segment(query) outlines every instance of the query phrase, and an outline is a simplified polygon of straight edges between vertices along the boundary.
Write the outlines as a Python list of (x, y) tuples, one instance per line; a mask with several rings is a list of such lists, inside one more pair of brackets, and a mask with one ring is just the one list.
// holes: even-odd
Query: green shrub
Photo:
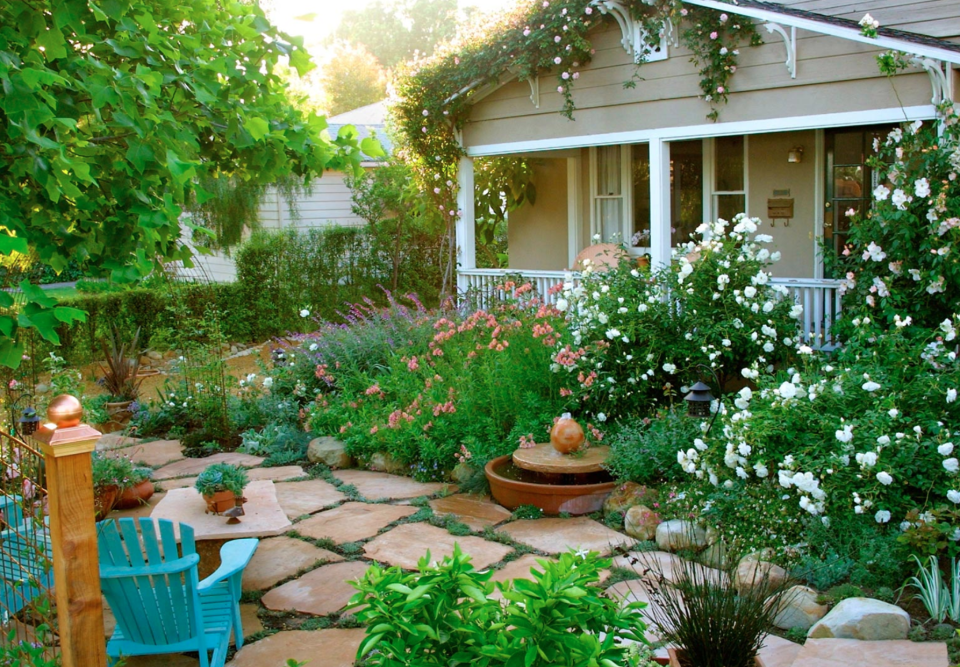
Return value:
[(563, 553), (556, 562), (542, 559), (532, 572), (533, 580), (521, 579), (495, 585), (503, 594), (504, 604), (493, 598), (492, 571), (477, 573), (457, 546), (452, 556), (431, 567), (429, 555), (420, 561), (418, 572), (408, 573), (398, 567), (385, 569), (373, 564), (354, 585), (358, 589), (349, 606), (363, 606), (356, 615), (367, 627), (367, 635), (357, 652), (373, 667), (398, 667), (477, 663), (493, 667), (565, 665), (619, 665), (637, 667), (636, 655), (626, 645), (627, 641), (643, 642), (642, 603), (624, 604), (603, 595), (598, 583), (600, 569), (610, 566), (610, 559), (598, 559), (594, 553)]
[(686, 416), (684, 408), (675, 408), (651, 418), (629, 418), (607, 439), (612, 450), (605, 465), (614, 477), (619, 480), (636, 482), (642, 484), (655, 481), (676, 481), (684, 474), (677, 461), (677, 449), (684, 443), (690, 442), (700, 434), (701, 421)]

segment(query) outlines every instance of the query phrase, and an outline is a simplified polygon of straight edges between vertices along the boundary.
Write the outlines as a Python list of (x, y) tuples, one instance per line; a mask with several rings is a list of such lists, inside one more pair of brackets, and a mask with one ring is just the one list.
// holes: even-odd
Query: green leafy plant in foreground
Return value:
[[(539, 560), (539, 569), (531, 569), (532, 580), (520, 579), (503, 583), (490, 581), (493, 572), (476, 572), (458, 545), (451, 556), (431, 565), (429, 552), (419, 563), (418, 572), (410, 573), (396, 567), (385, 569), (373, 564), (354, 585), (358, 590), (349, 607), (362, 607), (356, 618), (367, 625), (367, 636), (358, 649), (358, 659), (367, 656), (366, 664), (378, 667), (472, 664), (482, 667), (544, 667), (548, 665), (628, 667), (650, 664), (646, 655), (624, 646), (624, 639), (644, 643), (641, 603), (630, 603), (622, 608), (598, 589), (599, 571), (612, 563), (589, 552), (565, 553), (555, 562)], [(491, 596), (495, 589), (502, 593), (503, 603)]]

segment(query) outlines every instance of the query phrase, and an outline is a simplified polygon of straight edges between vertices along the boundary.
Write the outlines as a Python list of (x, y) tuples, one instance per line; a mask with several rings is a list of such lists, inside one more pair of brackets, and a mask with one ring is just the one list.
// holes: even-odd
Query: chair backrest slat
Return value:
[[(176, 617), (178, 624), (178, 632), (186, 633), (196, 624), (195, 610), (187, 604), (185, 591), (181, 589), (171, 589), (171, 596), (174, 607), (178, 609), (187, 609), (187, 613)], [(167, 559), (175, 556), (178, 552), (178, 547), (174, 522), (165, 521), (159, 523), (160, 540), (164, 554)], [(193, 528), (182, 522), (179, 526), (181, 536), (180, 553), (184, 555), (196, 553), (193, 537)], [(188, 534), (190, 539), (187, 541)]]
[[(102, 580), (103, 592), (114, 613), (117, 621), (125, 636), (144, 643), (156, 643), (156, 638), (150, 620), (142, 613), (143, 603), (139, 590), (134, 579)], [(105, 521), (98, 524), (99, 561), (114, 566), (130, 566), (130, 560), (116, 522), (112, 521)]]
[[(181, 611), (187, 609), (183, 592), (183, 584), (181, 580), (181, 575), (167, 577), (166, 585), (159, 588), (155, 588), (157, 609), (166, 635), (190, 637), (190, 619)], [(160, 565), (166, 561), (171, 561), (180, 557), (174, 542), (173, 550), (161, 552), (156, 529), (158, 523), (148, 518), (140, 518), (140, 525), (144, 548), (148, 563), (152, 565)], [(164, 526), (170, 525), (166, 522)]]

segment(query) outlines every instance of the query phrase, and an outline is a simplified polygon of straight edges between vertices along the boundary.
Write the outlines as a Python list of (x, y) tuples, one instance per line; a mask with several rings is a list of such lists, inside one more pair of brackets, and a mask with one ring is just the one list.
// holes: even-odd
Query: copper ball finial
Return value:
[(80, 424), (83, 413), (83, 408), (80, 400), (71, 395), (66, 394), (62, 394), (53, 398), (50, 403), (47, 410), (47, 415), (49, 422), (55, 424), (57, 428), (66, 428), (76, 426)]

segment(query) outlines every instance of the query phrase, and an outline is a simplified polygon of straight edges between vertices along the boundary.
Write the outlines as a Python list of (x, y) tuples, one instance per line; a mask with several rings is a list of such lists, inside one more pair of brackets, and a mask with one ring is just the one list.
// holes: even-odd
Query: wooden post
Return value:
[[(33, 437), (39, 444), (45, 458), (54, 577), (63, 667), (104, 667), (106, 663), (102, 599), (100, 586), (91, 456), (102, 433), (88, 425), (78, 423), (83, 412), (78, 400), (64, 395), (53, 400), (48, 413), (51, 422), (41, 427)], [(68, 415), (63, 412), (65, 403), (75, 411)]]

